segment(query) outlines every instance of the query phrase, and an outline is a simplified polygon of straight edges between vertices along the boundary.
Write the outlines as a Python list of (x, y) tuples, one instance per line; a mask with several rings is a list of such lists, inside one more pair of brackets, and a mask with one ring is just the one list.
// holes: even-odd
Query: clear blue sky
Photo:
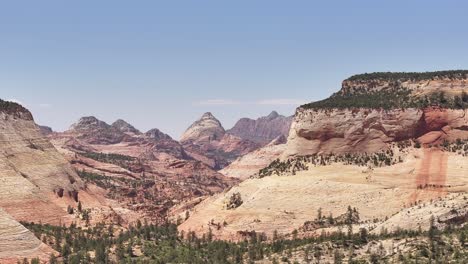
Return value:
[(452, 69), (468, 69), (468, 1), (393, 0), (389, 1), (277, 1), (271, 0), (201, 1), (46, 1), (1, 1), (0, 8), (0, 98), (19, 100), (33, 112), (37, 122), (62, 131), (83, 115), (94, 115), (108, 123), (122, 117), (142, 130), (157, 127), (177, 138), (187, 126), (204, 112), (211, 111), (228, 129), (240, 117), (256, 117), (268, 114), (272, 109), (289, 116), (298, 104), (324, 98), (340, 88), (341, 81), (352, 74), (379, 71), (426, 71)]

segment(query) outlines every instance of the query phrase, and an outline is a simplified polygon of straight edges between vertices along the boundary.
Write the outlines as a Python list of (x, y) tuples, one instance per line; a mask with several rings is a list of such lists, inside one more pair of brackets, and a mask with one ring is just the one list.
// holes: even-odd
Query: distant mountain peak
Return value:
[(157, 128), (153, 128), (145, 133), (146, 136), (152, 139), (157, 140), (172, 140), (172, 138), (168, 135), (162, 132), (158, 129)]
[(292, 122), (292, 117), (286, 117), (279, 114), (275, 111), (273, 111), (267, 116), (261, 117), (256, 120), (248, 118), (243, 118), (238, 121), (234, 126), (234, 127), (227, 131), (227, 133), (245, 139), (258, 143), (265, 145), (282, 135), (287, 136), (288, 135), (290, 126)]
[(133, 126), (124, 120), (122, 119), (117, 119), (112, 125), (112, 126), (122, 132), (126, 133), (128, 132), (136, 134), (140, 134), (141, 132)]
[(225, 130), (222, 125), (220, 121), (210, 112), (206, 112), (185, 131), (181, 138), (181, 142), (192, 141), (197, 141), (201, 140), (203, 141), (207, 140), (210, 141), (215, 140), (219, 140), (225, 135)]
[(70, 127), (70, 130), (87, 130), (99, 128), (108, 128), (111, 126), (106, 123), (105, 122), (100, 120), (93, 116), (84, 116), (86, 117), (82, 117), (75, 123)]
[(274, 119), (280, 116), (278, 113), (279, 112), (273, 111), (267, 116), (267, 119)]
[(205, 112), (202, 116), (202, 118), (215, 118), (213, 114), (210, 112)]

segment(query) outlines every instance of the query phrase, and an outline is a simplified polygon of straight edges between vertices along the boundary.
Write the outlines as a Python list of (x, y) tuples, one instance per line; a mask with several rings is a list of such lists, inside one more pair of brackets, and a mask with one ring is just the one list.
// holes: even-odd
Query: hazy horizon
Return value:
[(2, 61), (0, 68), (0, 99), (19, 101), (31, 110), (38, 124), (50, 126), (55, 130), (62, 131), (83, 116), (94, 116), (109, 123), (121, 118), (143, 131), (156, 128), (178, 139), (185, 129), (205, 112), (212, 112), (228, 129), (241, 117), (256, 118), (267, 115), (274, 110), (286, 116), (293, 114), (296, 107), (300, 104), (325, 98), (340, 88), (341, 81), (352, 75), (367, 72), (396, 71), (429, 71), (459, 69), (468, 69), (468, 36), (465, 28), (468, 18), (464, 13), (468, 3), (461, 1), (395, 1), (384, 2), (366, 1), (329, 1), (322, 3), (307, 1), (284, 2), (280, 1), (192, 2), (140, 1), (136, 3), (113, 1), (83, 1), (72, 3), (60, 1), (19, 1), (4, 3), (0, 11), (0, 54)]

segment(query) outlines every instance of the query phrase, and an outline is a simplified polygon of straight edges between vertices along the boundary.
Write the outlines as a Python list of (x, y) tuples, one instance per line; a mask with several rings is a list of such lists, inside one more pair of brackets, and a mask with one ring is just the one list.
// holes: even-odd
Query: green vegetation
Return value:
[(308, 169), (309, 165), (318, 166), (323, 166), (338, 162), (348, 165), (371, 166), (376, 167), (389, 166), (403, 161), (399, 158), (395, 157), (393, 150), (388, 150), (371, 154), (364, 153), (362, 154), (354, 154), (334, 155), (336, 154), (321, 155), (313, 154), (315, 155), (300, 156), (289, 159), (285, 161), (275, 160), (266, 167), (259, 171), (259, 177), (262, 177), (274, 175), (282, 175), (286, 173), (292, 173), (292, 175), (299, 171), (303, 171)]
[(239, 192), (237, 192), (232, 194), (226, 207), (229, 211), (229, 209), (234, 209), (242, 205), (243, 201)]
[(305, 109), (321, 109), (338, 108), (342, 109), (347, 108), (360, 108), (383, 109), (423, 108), (433, 106), (438, 106), (451, 109), (464, 109), (468, 107), (468, 97), (465, 92), (460, 96), (450, 97), (446, 96), (444, 92), (434, 93), (429, 96), (417, 97), (411, 95), (411, 91), (396, 84), (381, 90), (373, 91), (368, 91), (364, 89), (360, 90), (359, 87), (354, 93), (336, 93), (326, 99), (300, 106)]
[(383, 72), (367, 73), (355, 75), (347, 79), (349, 81), (363, 81), (376, 80), (399, 81), (404, 81), (411, 80), (413, 81), (430, 80), (442, 78), (457, 79), (464, 79), (468, 78), (468, 70), (453, 70), (451, 71), (446, 71), (424, 72)]
[[(452, 79), (468, 79), (468, 71), (463, 71), (449, 71), (416, 73), (392, 73), (388, 72), (368, 73), (352, 76), (345, 81), (353, 81), (352, 87), (344, 87), (341, 91), (334, 94), (329, 98), (319, 101), (303, 105), (302, 108), (308, 109), (337, 108), (364, 108), (381, 109), (404, 108), (423, 108), (436, 105), (441, 107), (453, 109), (464, 109), (468, 107), (468, 95), (465, 91), (461, 95), (451, 96), (446, 95), (443, 91), (423, 96), (414, 96), (408, 88), (402, 86), (402, 82), (409, 81), (421, 81), (445, 78)], [(387, 87), (375, 89), (381, 81), (388, 82)]]
[(133, 179), (115, 176), (107, 176), (82, 170), (77, 172), (81, 179), (87, 183), (92, 183), (104, 189), (108, 190), (107, 197), (114, 199), (118, 199), (123, 197), (136, 198), (139, 190), (144, 194), (144, 199), (151, 200), (149, 201), (155, 202), (157, 197), (154, 197), (152, 192), (144, 191), (149, 188), (155, 185), (155, 181), (150, 179)]
[(129, 156), (120, 154), (110, 153), (104, 153), (90, 152), (81, 153), (83, 156), (99, 161), (107, 163), (112, 163), (120, 161), (133, 161), (137, 159), (134, 157)]
[(459, 139), (455, 140), (457, 141), (451, 142), (450, 142), (446, 140), (442, 143), (441, 147), (446, 151), (454, 152), (460, 154), (458, 155), (468, 156), (468, 139), (463, 139), (465, 140)]
[(120, 154), (110, 153), (85, 152), (79, 154), (81, 155), (100, 162), (113, 164), (119, 166), (132, 172), (139, 173), (145, 171), (139, 159), (134, 157)]
[[(437, 228), (436, 219), (432, 216), (429, 231), (416, 230), (412, 231), (398, 229), (394, 232), (389, 232), (384, 229), (378, 234), (361, 227), (357, 232), (353, 232), (354, 225), (359, 222), (359, 214), (356, 209), (349, 207), (346, 213), (332, 224), (336, 226), (344, 225), (348, 228), (346, 232), (342, 232), (341, 228), (331, 233), (322, 232), (321, 235), (299, 238), (297, 229), (288, 235), (279, 235), (276, 231), (270, 239), (263, 233), (250, 232), (245, 240), (237, 243), (213, 240), (213, 235), (211, 231), (199, 237), (193, 232), (186, 233), (178, 232), (175, 224), (166, 223), (159, 226), (138, 221), (135, 226), (131, 226), (125, 230), (116, 226), (99, 224), (91, 228), (80, 228), (73, 224), (69, 227), (32, 223), (22, 223), (45, 243), (51, 246), (63, 256), (63, 263), (215, 263), (250, 263), (267, 258), (274, 261), (273, 263), (298, 261), (298, 251), (305, 263), (317, 263), (331, 259), (340, 262), (346, 257), (349, 263), (391, 263), (395, 261), (406, 263), (466, 263), (468, 259), (468, 250), (466, 246), (468, 234), (468, 225), (463, 227), (451, 225), (441, 231)], [(410, 250), (387, 254), (382, 244), (386, 240), (392, 240), (392, 243), (405, 244)], [(329, 221), (327, 217), (323, 217), (320, 212), (316, 221)], [(55, 255), (49, 263), (60, 263)], [(353, 254), (354, 250), (365, 249), (358, 254)]]
[(17, 103), (8, 101), (3, 101), (5, 100), (0, 99), (0, 112), (4, 112), (8, 114), (27, 113), (30, 115), (30, 112), (25, 108), (21, 105)]
[(22, 223), (29, 229), (42, 241), (50, 245), (64, 257), (63, 263), (77, 264), (82, 263), (243, 263), (243, 255), (249, 252), (249, 242), (234, 243), (222, 241), (213, 241), (212, 236), (208, 234), (199, 238), (192, 232), (188, 234), (178, 233), (176, 224), (166, 224), (159, 226), (151, 224), (138, 222), (137, 225), (126, 230), (118, 230), (113, 226), (107, 226), (99, 224), (92, 228), (84, 229), (76, 226), (64, 227), (31, 223)]

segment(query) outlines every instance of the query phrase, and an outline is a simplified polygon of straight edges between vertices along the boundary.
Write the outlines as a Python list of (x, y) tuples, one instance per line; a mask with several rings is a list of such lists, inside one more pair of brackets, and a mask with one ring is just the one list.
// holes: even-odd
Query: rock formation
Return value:
[(275, 111), (273, 111), (267, 116), (259, 118), (255, 120), (248, 118), (243, 118), (238, 121), (234, 126), (234, 127), (228, 130), (227, 133), (238, 137), (258, 143), (262, 145), (266, 145), (276, 138), (280, 136), (287, 136), (292, 122), (293, 116), (287, 117), (280, 115)]
[(373, 152), (388, 148), (388, 143), (419, 138), (421, 143), (428, 144), (440, 143), (444, 140), (451, 140), (468, 138), (468, 111), (466, 107), (468, 103), (468, 78), (466, 73), (453, 75), (444, 72), (436, 73), (427, 76), (416, 74), (403, 75), (398, 73), (358, 75), (345, 80), (340, 91), (329, 98), (321, 101), (305, 105), (297, 109), (289, 135), (286, 156), (305, 155), (319, 153), (340, 153)]

